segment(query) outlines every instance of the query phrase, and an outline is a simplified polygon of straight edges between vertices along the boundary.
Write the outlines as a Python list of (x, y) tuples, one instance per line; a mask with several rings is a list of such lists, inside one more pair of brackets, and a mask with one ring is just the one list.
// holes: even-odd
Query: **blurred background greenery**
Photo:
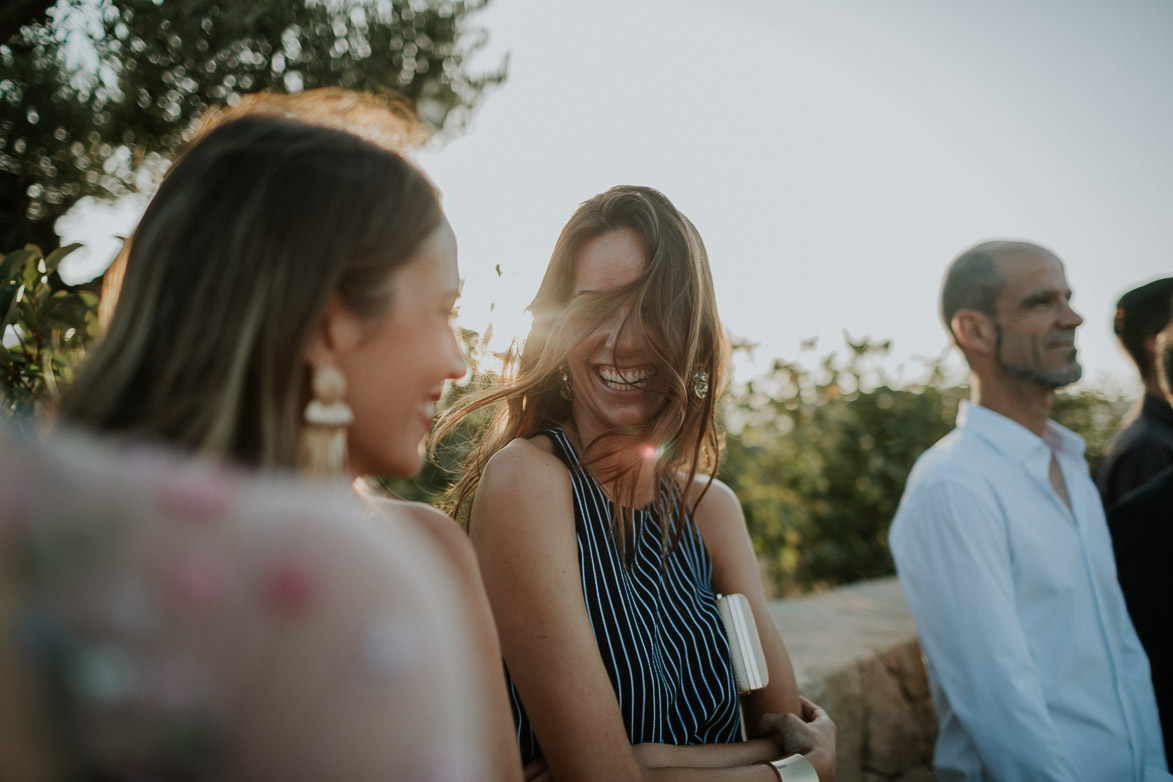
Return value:
[(0, 256), (0, 332), (6, 336), (0, 348), (0, 389), (5, 417), (19, 427), (33, 427), (44, 424), (61, 391), (72, 382), (75, 369), (83, 357), (86, 345), (97, 333), (97, 294), (85, 289), (56, 289), (49, 280), (63, 258), (78, 247), (71, 245), (44, 255), (35, 245)]

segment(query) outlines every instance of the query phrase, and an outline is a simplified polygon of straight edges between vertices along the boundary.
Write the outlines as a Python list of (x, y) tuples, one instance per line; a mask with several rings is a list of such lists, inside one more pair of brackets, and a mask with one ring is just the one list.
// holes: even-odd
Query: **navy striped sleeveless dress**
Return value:
[[(650, 742), (678, 745), (740, 741), (738, 694), (730, 658), (729, 642), (717, 611), (711, 586), (712, 564), (691, 515), (687, 515), (681, 541), (666, 560), (662, 559), (661, 520), (655, 510), (634, 510), (634, 560), (626, 566), (611, 531), (612, 503), (585, 469), (564, 431), (556, 428), (544, 432), (554, 441), (556, 453), (571, 472), (581, 581), (587, 609), (599, 650), (617, 697), (631, 744)], [(542, 754), (511, 676), (508, 685), (524, 765)], [(666, 479), (664, 489), (680, 499), (680, 487)]]

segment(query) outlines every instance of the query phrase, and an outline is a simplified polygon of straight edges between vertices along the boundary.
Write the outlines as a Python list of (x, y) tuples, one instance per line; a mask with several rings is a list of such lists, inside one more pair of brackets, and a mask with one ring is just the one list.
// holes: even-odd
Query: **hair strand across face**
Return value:
[[(655, 366), (654, 387), (664, 400), (654, 413), (640, 425), (611, 429), (582, 447), (585, 465), (598, 470), (599, 481), (614, 486), (615, 534), (623, 549), (640, 463), (654, 453), (657, 478), (683, 476), (684, 497), (700, 473), (716, 474), (720, 443), (715, 415), (730, 348), (719, 321), (707, 255), (696, 228), (658, 190), (620, 185), (583, 203), (562, 231), (531, 309), (534, 324), (519, 354), (511, 354), (499, 385), (468, 395), (443, 414), (433, 444), (454, 431), (460, 422), (480, 411), (491, 411), (491, 418), (474, 437), (460, 478), (448, 494), (449, 508), (459, 519), (465, 517), (488, 459), (514, 438), (528, 438), (553, 426), (572, 426), (570, 404), (559, 391), (560, 368), (575, 345), (617, 310), (626, 306), (628, 314), (620, 329), (629, 328), (643, 340)], [(588, 243), (613, 231), (632, 230), (646, 249), (646, 271), (630, 284), (617, 289), (575, 297), (573, 288), (578, 257)], [(661, 497), (665, 554), (679, 538), (681, 514), (672, 509), (670, 493)], [(702, 397), (692, 391), (694, 373), (705, 373), (713, 390)]]

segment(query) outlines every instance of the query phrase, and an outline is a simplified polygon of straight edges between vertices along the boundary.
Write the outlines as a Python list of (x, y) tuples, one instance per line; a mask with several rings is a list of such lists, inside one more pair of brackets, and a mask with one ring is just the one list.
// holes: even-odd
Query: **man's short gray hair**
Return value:
[(952, 326), (953, 317), (960, 309), (973, 309), (993, 317), (997, 299), (1005, 283), (1005, 277), (998, 268), (995, 258), (997, 252), (1008, 247), (1012, 243), (1004, 242), (986, 242), (968, 249), (954, 259), (946, 272), (941, 291), (941, 313), (945, 326), (956, 344), (960, 345)]

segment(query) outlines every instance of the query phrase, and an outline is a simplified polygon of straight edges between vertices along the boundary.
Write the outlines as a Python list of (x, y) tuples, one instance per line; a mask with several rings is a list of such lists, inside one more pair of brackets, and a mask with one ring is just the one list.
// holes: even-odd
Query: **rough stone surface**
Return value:
[(918, 673), (924, 677), (923, 666), (912, 664), (911, 658), (920, 654), (915, 642), (910, 642), (879, 654), (875, 658), (863, 664), (865, 719), (864, 729), (866, 746), (864, 762), (867, 769), (891, 777), (930, 759), (935, 732), (935, 723), (926, 697), (918, 701), (912, 694), (917, 688), (907, 686), (906, 681)]
[(828, 711), (838, 726), (838, 782), (932, 782), (931, 755), (937, 729), (914, 623), (895, 578), (860, 583), (824, 593), (771, 603), (771, 611), (790, 652), (800, 690)]
[(824, 708), (834, 721), (838, 729), (837, 744), (838, 765), (837, 782), (857, 782), (859, 773), (850, 769), (862, 767), (864, 735), (863, 729), (865, 701), (858, 669), (851, 665), (838, 670), (825, 673), (822, 679), (805, 684), (800, 680), (799, 685), (800, 691)]
[(888, 778), (902, 771), (909, 759), (915, 756), (920, 743), (912, 733), (912, 708), (902, 694), (899, 682), (883, 664), (878, 656), (863, 664), (863, 679), (866, 696), (864, 703), (865, 768)]

